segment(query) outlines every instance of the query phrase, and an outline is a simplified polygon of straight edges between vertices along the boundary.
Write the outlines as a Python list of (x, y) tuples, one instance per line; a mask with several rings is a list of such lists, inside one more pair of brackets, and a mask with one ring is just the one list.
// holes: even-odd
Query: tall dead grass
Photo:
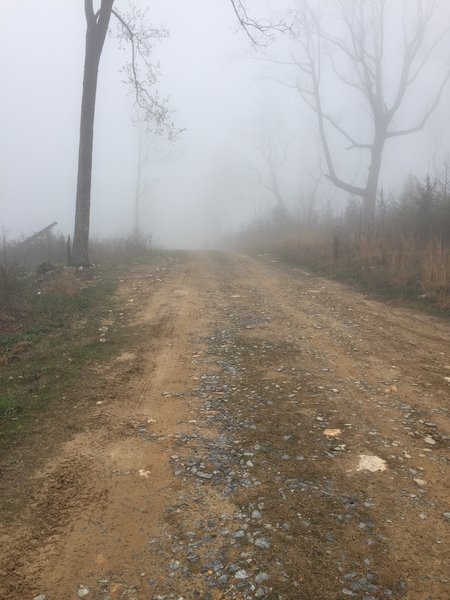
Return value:
[(428, 299), (446, 310), (450, 307), (450, 159), (446, 159), (442, 173), (419, 180), (413, 177), (407, 178), (402, 193), (386, 196), (380, 192), (375, 216), (370, 225), (363, 223), (361, 204), (351, 197), (345, 211), (338, 216), (330, 212), (317, 213), (313, 219), (306, 220), (292, 215), (282, 221), (276, 220), (271, 213), (251, 224), (238, 236), (238, 244), (241, 249), (260, 253), (269, 252), (276, 253), (288, 260), (324, 273), (363, 283), (365, 287), (392, 296)]
[(421, 255), (419, 283), (425, 293), (429, 293), (436, 294), (440, 300), (440, 304), (450, 309), (450, 248), (443, 244), (442, 240), (433, 240), (424, 245)]
[(63, 268), (47, 273), (42, 280), (40, 287), (40, 292), (45, 295), (60, 294), (69, 297), (73, 297), (78, 293), (82, 286), (82, 283), (80, 279), (73, 268)]
[(412, 235), (398, 236), (377, 234), (360, 236), (352, 233), (339, 233), (321, 230), (302, 232), (279, 239), (270, 249), (290, 261), (326, 272), (345, 274), (377, 286), (397, 287), (397, 291), (424, 297), (437, 302), (441, 308), (450, 308), (450, 247), (439, 239), (421, 240)]

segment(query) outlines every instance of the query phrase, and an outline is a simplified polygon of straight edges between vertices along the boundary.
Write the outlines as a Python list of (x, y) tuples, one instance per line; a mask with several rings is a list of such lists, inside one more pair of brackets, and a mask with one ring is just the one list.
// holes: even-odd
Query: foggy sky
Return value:
[[(155, 47), (155, 57), (161, 64), (160, 95), (169, 96), (177, 126), (185, 129), (173, 151), (172, 159), (147, 168), (148, 192), (142, 204), (142, 227), (157, 243), (171, 247), (198, 247), (230, 228), (234, 229), (270, 206), (274, 199), (258, 184), (255, 172), (265, 173), (255, 143), (267, 128), (274, 127), (282, 139), (290, 139), (290, 156), (281, 170), (283, 193), (293, 205), (301, 187), (308, 189), (310, 173), (317, 168), (317, 143), (313, 117), (294, 89), (277, 84), (273, 79), (289, 80), (290, 74), (253, 57), (263, 58), (264, 52), (255, 50), (238, 25), (228, 0), (161, 0), (152, 3), (141, 0), (137, 4), (150, 7), (150, 17), (154, 24), (167, 24), (171, 36)], [(0, 97), (0, 157), (2, 175), (0, 179), (0, 223), (10, 239), (22, 232), (27, 235), (56, 220), (65, 235), (73, 232), (85, 23), (82, 0), (2, 0), (0, 4), (0, 70), (2, 83)], [(133, 102), (118, 72), (126, 57), (113, 38), (107, 37), (100, 67), (94, 145), (91, 231), (94, 236), (127, 235), (133, 226), (133, 204), (136, 173), (137, 135), (131, 122)], [(421, 176), (450, 149), (448, 119), (449, 91), (424, 132), (390, 143), (384, 157), (382, 180), (388, 188), (398, 186), (409, 171)], [(343, 155), (337, 165), (355, 179), (364, 167), (360, 157)], [(426, 85), (415, 90), (414, 99), (405, 109), (405, 120), (428, 101)], [(324, 91), (337, 115), (345, 115), (348, 99), (332, 89)], [(325, 183), (321, 196), (333, 199), (343, 196)], [(282, 56), (288, 44), (268, 49), (272, 56)], [(255, 1), (249, 4), (255, 14), (267, 4)], [(117, 9), (127, 8), (125, 0), (116, 0)], [(291, 3), (285, 0), (277, 8)]]

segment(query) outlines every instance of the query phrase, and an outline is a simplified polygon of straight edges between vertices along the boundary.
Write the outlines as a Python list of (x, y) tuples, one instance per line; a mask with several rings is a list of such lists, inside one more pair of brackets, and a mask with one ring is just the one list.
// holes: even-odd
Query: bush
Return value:
[(375, 290), (383, 290), (397, 296), (422, 297), (437, 303), (443, 309), (450, 308), (450, 191), (446, 176), (442, 179), (426, 177), (422, 182), (409, 178), (402, 194), (397, 198), (386, 198), (381, 193), (375, 221), (369, 229), (362, 226), (360, 204), (351, 198), (344, 214), (338, 218), (325, 218), (308, 226), (299, 219), (290, 218), (289, 225), (280, 230), (280, 224), (270, 217), (253, 224), (239, 237), (240, 248), (260, 252), (274, 252), (285, 259), (327, 274), (343, 276), (354, 281), (358, 281)]

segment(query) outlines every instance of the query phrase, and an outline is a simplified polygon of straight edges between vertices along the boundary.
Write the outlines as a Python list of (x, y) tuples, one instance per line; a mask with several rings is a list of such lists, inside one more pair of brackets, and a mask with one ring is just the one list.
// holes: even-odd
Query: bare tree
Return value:
[(259, 184), (267, 191), (268, 191), (275, 201), (275, 213), (281, 217), (287, 215), (286, 198), (283, 189), (281, 170), (287, 161), (292, 140), (283, 139), (279, 134), (274, 131), (273, 127), (268, 127), (252, 140), (263, 165), (258, 166), (249, 161), (250, 166), (255, 174)]
[(166, 30), (152, 27), (147, 21), (146, 12), (132, 6), (128, 14), (122, 15), (113, 8), (114, 0), (101, 0), (96, 11), (93, 0), (83, 0), (87, 27), (86, 34), (84, 72), (81, 112), (75, 223), (71, 261), (73, 265), (89, 265), (89, 236), (94, 122), (98, 75), (100, 60), (106, 36), (112, 15), (117, 19), (118, 29), (115, 35), (121, 43), (127, 43), (131, 50), (131, 59), (125, 70), (127, 83), (132, 87), (136, 103), (144, 113), (147, 122), (152, 124), (157, 131), (166, 133), (170, 138), (178, 133), (171, 120), (165, 100), (160, 100), (158, 94), (154, 92), (154, 86), (158, 80), (158, 69), (152, 62), (152, 42), (168, 35)]
[(308, 174), (309, 184), (310, 185), (302, 186), (298, 199), (300, 212), (300, 218), (305, 225), (310, 226), (317, 220), (318, 213), (317, 210), (317, 204), (320, 185), (323, 179), (323, 169), (319, 160), (319, 168), (317, 171), (313, 171)]
[[(363, 0), (337, 1), (338, 12), (332, 19), (311, 8), (311, 2), (300, 0), (289, 32), (300, 52), (286, 61), (277, 61), (282, 64), (292, 66), (297, 70), (296, 88), (305, 102), (316, 114), (322, 148), (328, 172), (326, 176), (337, 187), (362, 199), (364, 223), (369, 226), (374, 218), (378, 186), (385, 144), (390, 139), (415, 133), (421, 130), (437, 107), (450, 77), (450, 70), (446, 68), (432, 95), (428, 106), (412, 126), (396, 127), (396, 121), (405, 100), (411, 96), (435, 50), (449, 33), (449, 28), (429, 41), (429, 36), (441, 2), (432, 0), (428, 2), (416, 0), (411, 18), (411, 3), (403, 6), (402, 22), (392, 28), (393, 14), (388, 12), (385, 0), (370, 2)], [(340, 86), (338, 94), (347, 89), (362, 95), (370, 122), (371, 136), (369, 140), (361, 140), (327, 111), (323, 81), (333, 74)], [(355, 185), (338, 174), (330, 141), (330, 130), (334, 130), (348, 142), (348, 148), (368, 152), (367, 177), (362, 185)], [(396, 83), (392, 87), (393, 66), (398, 61), (387, 41), (388, 24), (395, 32), (403, 32), (401, 64)]]
[(141, 220), (141, 213), (142, 201), (149, 193), (150, 189), (157, 181), (161, 179), (161, 174), (156, 171), (155, 167), (164, 165), (167, 162), (176, 160), (178, 156), (174, 149), (173, 145), (156, 132), (148, 129), (141, 117), (141, 111), (139, 111), (135, 120), (135, 124), (137, 133), (137, 148), (136, 177), (134, 195), (134, 222), (133, 235), (137, 238), (142, 237)]

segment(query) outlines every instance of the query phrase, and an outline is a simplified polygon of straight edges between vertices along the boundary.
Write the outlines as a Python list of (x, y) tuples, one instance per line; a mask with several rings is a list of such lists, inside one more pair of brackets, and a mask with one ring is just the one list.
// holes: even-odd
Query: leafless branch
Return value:
[(421, 61), (414, 72), (409, 79), (407, 83), (408, 86), (414, 82), (418, 77), (422, 71), (429, 59), (432, 54), (436, 48), (445, 37), (447, 37), (450, 32), (450, 27), (446, 28), (442, 34), (436, 38), (436, 39), (424, 55)]
[(450, 78), (450, 72), (448, 72), (442, 82), (434, 101), (428, 110), (427, 110), (422, 119), (417, 126), (401, 130), (389, 131), (387, 133), (387, 137), (389, 138), (407, 135), (418, 132), (418, 131), (422, 130), (428, 120), (433, 113), (436, 109), (439, 104), (441, 97)]
[(277, 33), (286, 33), (289, 29), (289, 25), (283, 19), (276, 22), (272, 22), (265, 20), (257, 20), (250, 17), (247, 11), (243, 0), (230, 0), (234, 12), (240, 24), (253, 45), (258, 46), (266, 47), (275, 41)]
[(150, 25), (147, 18), (147, 11), (143, 11), (137, 7), (131, 5), (131, 12), (124, 16), (113, 8), (112, 13), (118, 21), (119, 28), (115, 36), (121, 43), (129, 43), (131, 50), (131, 58), (129, 62), (123, 69), (127, 77), (126, 82), (133, 91), (136, 106), (140, 108), (149, 127), (153, 128), (156, 133), (164, 134), (170, 139), (176, 139), (180, 133), (171, 120), (168, 105), (168, 99), (161, 99), (154, 88), (159, 80), (159, 64), (152, 62), (153, 46), (154, 40), (159, 41), (168, 36), (167, 28), (157, 28)]
[(388, 112), (388, 119), (392, 120), (402, 103), (408, 87), (417, 79), (431, 55), (437, 46), (448, 33), (450, 28), (446, 29), (434, 42), (425, 54), (415, 71), (411, 74), (415, 64), (416, 59), (423, 45), (426, 31), (441, 2), (431, 2), (424, 12), (422, 2), (417, 2), (416, 25), (415, 31), (408, 40), (407, 33), (404, 33), (404, 47), (402, 67), (396, 96), (392, 105)]

